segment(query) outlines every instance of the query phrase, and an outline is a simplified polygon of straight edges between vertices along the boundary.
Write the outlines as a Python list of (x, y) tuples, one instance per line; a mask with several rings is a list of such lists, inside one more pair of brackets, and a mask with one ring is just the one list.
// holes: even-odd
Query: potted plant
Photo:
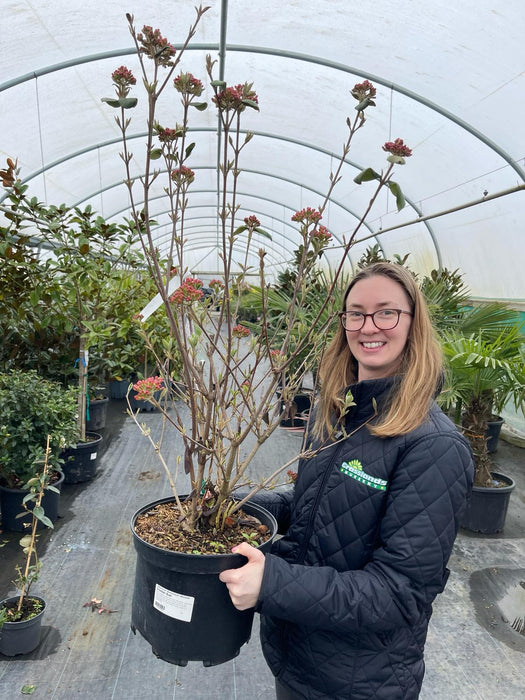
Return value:
[[(243, 557), (228, 553), (232, 543), (243, 538), (262, 543), (276, 523), (248, 500), (257, 490), (273, 482), (290, 464), (282, 465), (240, 499), (234, 495), (250, 483), (246, 472), (253, 457), (279, 425), (285, 410), (274, 397), (282, 374), (286, 375), (286, 404), (302, 386), (307, 364), (295, 361), (304, 352), (316, 351), (332, 318), (330, 301), (355, 236), (382, 188), (389, 187), (400, 209), (405, 204), (399, 185), (392, 180), (393, 168), (412, 153), (401, 139), (385, 144), (388, 164), (383, 173), (366, 167), (355, 179), (356, 184), (377, 181), (365, 213), (347, 242), (329, 288), (301, 338), (290, 331), (279, 335), (269, 322), (267, 310), (268, 286), (263, 245), (269, 236), (254, 215), (241, 217), (238, 187), (242, 157), (253, 135), (243, 134), (241, 125), (247, 111), (259, 111), (257, 95), (251, 83), (232, 85), (214, 78), (214, 62), (208, 56), (206, 68), (218, 117), (221, 155), (217, 228), (220, 245), (212, 280), (199, 280), (189, 267), (188, 242), (184, 229), (188, 200), (196, 175), (190, 166), (195, 145), (190, 139), (189, 116), (205, 110), (203, 82), (188, 72), (177, 73), (185, 49), (206, 9), (199, 6), (196, 20), (178, 53), (158, 29), (147, 26), (137, 32), (132, 15), (127, 15), (140, 66), (148, 117), (145, 151), (141, 162), (129, 149), (128, 131), (137, 98), (130, 94), (137, 80), (124, 65), (111, 74), (116, 95), (102, 100), (117, 111), (116, 121), (122, 133), (122, 157), (130, 200), (132, 217), (159, 300), (159, 310), (166, 318), (170, 330), (159, 359), (158, 376), (141, 379), (134, 386), (139, 399), (149, 400), (161, 413), (167, 426), (177, 430), (185, 448), (177, 461), (190, 479), (186, 492), (180, 495), (161, 447), (134, 413), (130, 412), (153, 446), (166, 470), (173, 493), (170, 497), (145, 506), (132, 518), (132, 531), (138, 560), (132, 609), (132, 627), (140, 631), (160, 658), (182, 665), (191, 659), (214, 665), (233, 657), (249, 636), (253, 611), (237, 612), (217, 576), (221, 570), (243, 565)], [(306, 207), (292, 216), (302, 248), (288, 308), (282, 319), (282, 328), (294, 329), (309, 294), (303, 282), (320, 251), (330, 243), (331, 235), (320, 222), (355, 135), (365, 124), (365, 111), (374, 105), (375, 87), (365, 80), (350, 91), (356, 101), (354, 117), (347, 120), (348, 134), (340, 162), (330, 175), (326, 197), (317, 208)], [(152, 219), (152, 204), (161, 179), (169, 210), (170, 233), (164, 254), (158, 251)], [(252, 275), (258, 275), (262, 311), (256, 333), (239, 321), (239, 311)], [(181, 103), (178, 123), (160, 123), (160, 105), (173, 88)], [(180, 383), (174, 384), (170, 372), (174, 350), (182, 367)], [(214, 591), (203, 592), (204, 579), (213, 582)], [(162, 405), (163, 398), (172, 398), (169, 412)], [(236, 620), (243, 630), (233, 633)], [(162, 114), (174, 114), (172, 104)]]
[(50, 482), (52, 471), (47, 460), (51, 457), (50, 436), (47, 436), (45, 456), (39, 466), (40, 470), (28, 482), (29, 491), (24, 500), (24, 505), (30, 517), (30, 531), (20, 540), (25, 556), (24, 566), (16, 565), (17, 576), (14, 582), (19, 591), (18, 595), (9, 597), (0, 601), (0, 653), (9, 656), (29, 653), (37, 647), (40, 641), (42, 619), (46, 605), (45, 600), (38, 596), (30, 595), (30, 589), (39, 576), (41, 565), (36, 549), (38, 524), (53, 528), (53, 523), (46, 514), (43, 506), (45, 493), (50, 489), (54, 489)]
[[(38, 464), (46, 452), (46, 434), (51, 437), (53, 448), (48, 456), (48, 465), (50, 472), (50, 483), (59, 488), (63, 480), (60, 455), (61, 451), (78, 440), (77, 421), (77, 392), (75, 388), (64, 389), (59, 383), (44, 379), (34, 370), (14, 370), (7, 373), (0, 373), (0, 496), (3, 528), (21, 531), (30, 520), (29, 514), (22, 518), (17, 517), (22, 511), (22, 503), (28, 492), (28, 486), (38, 473)], [(49, 489), (44, 496), (44, 504), (50, 520), (56, 520), (58, 513), (58, 492)]]
[[(487, 426), (493, 416), (499, 414), (506, 403), (511, 401), (517, 410), (525, 411), (525, 365), (523, 350), (525, 339), (517, 314), (499, 304), (492, 304), (466, 311), (457, 331), (446, 331), (443, 337), (443, 347), (447, 365), (445, 387), (440, 400), (447, 409), (455, 412), (455, 417), (469, 441), (473, 451), (476, 467), (474, 485), (462, 523), (464, 528), (485, 533), (499, 532), (503, 530), (510, 494), (514, 486), (513, 479), (494, 470), (487, 445)], [(462, 331), (473, 327), (479, 329), (465, 336)]]

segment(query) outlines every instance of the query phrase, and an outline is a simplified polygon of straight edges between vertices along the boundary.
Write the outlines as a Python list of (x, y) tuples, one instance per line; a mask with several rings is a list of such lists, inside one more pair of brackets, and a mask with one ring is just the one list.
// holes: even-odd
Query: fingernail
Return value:
[(237, 548), (237, 546), (233, 546), (231, 551), (234, 553), (236, 552)]

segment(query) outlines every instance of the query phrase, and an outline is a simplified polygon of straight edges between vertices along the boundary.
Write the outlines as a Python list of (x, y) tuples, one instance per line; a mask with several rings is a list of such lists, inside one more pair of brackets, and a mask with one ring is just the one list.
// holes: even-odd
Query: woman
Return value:
[(314, 425), (309, 438), (316, 455), (300, 462), (293, 495), (289, 497), (273, 493), (264, 497), (281, 523), (289, 522), (284, 536), (267, 556), (244, 543), (234, 549), (248, 558), (246, 566), (221, 573), (236, 608), (255, 607), (261, 615), (261, 636), (264, 655), (276, 678), (277, 698), (410, 700), (418, 697), (424, 673), (423, 650), (434, 597), (443, 590), (449, 573), (446, 566), (458, 528), (458, 517), (472, 483), (473, 461), (467, 442), (433, 401), (442, 375), (441, 354), (423, 297), (411, 274), (402, 266), (379, 262), (360, 271), (351, 282), (345, 294), (340, 326), (326, 353), (320, 370), (321, 392)]

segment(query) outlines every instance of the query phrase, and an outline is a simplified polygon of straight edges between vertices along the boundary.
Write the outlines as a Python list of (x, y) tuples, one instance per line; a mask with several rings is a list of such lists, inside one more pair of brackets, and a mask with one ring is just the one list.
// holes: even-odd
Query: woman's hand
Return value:
[(248, 563), (237, 569), (231, 569), (221, 572), (219, 576), (220, 580), (226, 584), (233, 604), (239, 610), (244, 610), (255, 607), (257, 602), (261, 586), (263, 576), (265, 561), (265, 556), (261, 551), (244, 542), (232, 549), (233, 552), (240, 554), (248, 558)]

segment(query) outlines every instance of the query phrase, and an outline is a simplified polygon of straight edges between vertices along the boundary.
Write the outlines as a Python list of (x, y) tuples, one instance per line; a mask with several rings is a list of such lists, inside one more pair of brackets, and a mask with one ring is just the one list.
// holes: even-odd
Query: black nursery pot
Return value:
[(89, 418), (86, 422), (86, 429), (91, 432), (102, 429), (106, 426), (108, 403), (109, 405), (109, 397), (106, 397), (94, 400), (89, 402)]
[(493, 478), (507, 485), (500, 487), (489, 487), (473, 486), (460, 522), (461, 527), (470, 531), (485, 534), (495, 534), (503, 531), (511, 494), (515, 486), (515, 481), (510, 477), (492, 471)]
[[(0, 631), (0, 653), (6, 656), (15, 656), (21, 654), (27, 654), (33, 651), (37, 647), (40, 642), (41, 636), (41, 626), (42, 620), (45, 610), (45, 601), (41, 598), (37, 596), (30, 596), (41, 602), (43, 608), (36, 616), (24, 621), (12, 622), (5, 622)], [(18, 600), (18, 596), (5, 599), (2, 603), (13, 603)]]
[[(23, 505), (23, 499), (29, 492), (28, 490), (8, 488), (0, 485), (0, 502), (2, 526), (5, 530), (17, 532), (29, 532), (29, 526), (32, 521), (32, 514), (25, 512)], [(41, 504), (44, 509), (45, 515), (54, 523), (58, 518), (58, 514), (60, 494), (46, 488), (43, 495)], [(64, 474), (60, 474), (59, 480), (51, 484), (60, 491), (64, 480)], [(37, 530), (45, 529), (46, 526), (40, 521), (38, 521)], [(29, 501), (26, 505), (31, 511), (35, 505), (33, 501)], [(23, 512), (24, 516), (16, 517)]]
[[(219, 580), (219, 573), (227, 569), (240, 567), (246, 562), (246, 558), (237, 554), (197, 555), (168, 551), (146, 543), (135, 534), (134, 525), (137, 517), (160, 503), (172, 502), (174, 498), (165, 498), (143, 507), (133, 516), (131, 525), (137, 557), (136, 572), (132, 606), (131, 628), (135, 633), (137, 629), (150, 644), (153, 652), (158, 658), (173, 664), (184, 666), (190, 661), (201, 661), (205, 667), (223, 663), (237, 656), (242, 645), (250, 639), (254, 610), (238, 611), (232, 604), (226, 585)], [(269, 528), (273, 536), (259, 548), (264, 552), (268, 550), (277, 531), (277, 521), (267, 510), (254, 504), (248, 503), (242, 507), (245, 512), (256, 517)]]
[(88, 481), (94, 478), (96, 472), (98, 459), (98, 450), (103, 437), (99, 434), (93, 433), (86, 434), (87, 441), (68, 448), (61, 455), (64, 460), (62, 468), (65, 476), (65, 483), (76, 483)]

